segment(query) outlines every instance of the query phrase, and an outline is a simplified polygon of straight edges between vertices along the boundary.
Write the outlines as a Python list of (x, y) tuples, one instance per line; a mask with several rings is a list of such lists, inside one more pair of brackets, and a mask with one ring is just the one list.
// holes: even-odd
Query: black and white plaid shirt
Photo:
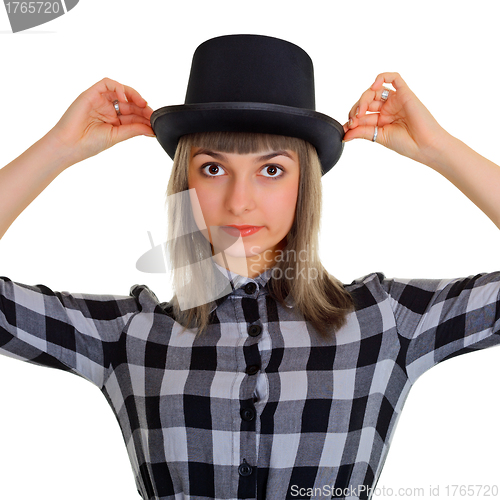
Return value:
[(121, 425), (140, 495), (148, 500), (283, 499), (369, 498), (383, 467), (395, 425), (411, 386), (422, 373), (444, 359), (499, 343), (500, 272), (453, 280), (386, 280), (382, 274), (371, 274), (346, 286), (355, 298), (356, 311), (349, 316), (347, 324), (328, 342), (322, 339), (290, 303), (284, 308), (269, 296), (266, 285), (271, 273), (270, 269), (255, 279), (235, 277), (235, 290), (215, 302), (208, 333), (197, 340), (193, 331), (182, 333), (167, 304), (161, 304), (146, 286), (133, 286), (129, 296), (57, 293), (44, 286), (26, 286), (0, 277), (0, 351), (7, 355), (79, 374), (100, 387)]

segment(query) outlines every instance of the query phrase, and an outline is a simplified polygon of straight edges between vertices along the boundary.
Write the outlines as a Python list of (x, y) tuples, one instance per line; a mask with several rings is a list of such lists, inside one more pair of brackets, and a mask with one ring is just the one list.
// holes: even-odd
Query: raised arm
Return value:
[[(131, 88), (108, 78), (104, 78), (78, 96), (55, 126), (43, 137), (17, 158), (0, 170), (0, 239), (24, 209), (66, 168), (89, 157), (93, 156), (117, 143), (138, 135), (154, 135), (149, 122), (152, 110), (138, 92)], [(113, 105), (114, 99), (119, 101), (120, 117)]]
[[(349, 112), (349, 120), (344, 126), (346, 142), (359, 138), (373, 140), (377, 129), (376, 141), (392, 150), (426, 165), (443, 175), (459, 189), (500, 228), (500, 167), (482, 156), (443, 129), (411, 90), (398, 73), (383, 73), (378, 75), (372, 86), (365, 91)], [(396, 91), (390, 90), (387, 99), (382, 101), (383, 83), (390, 83)]]

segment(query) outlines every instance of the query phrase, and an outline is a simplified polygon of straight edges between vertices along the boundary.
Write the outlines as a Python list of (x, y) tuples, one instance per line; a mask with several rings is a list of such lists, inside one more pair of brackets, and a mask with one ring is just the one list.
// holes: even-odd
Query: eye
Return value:
[(269, 178), (273, 178), (274, 179), (282, 176), (284, 171), (282, 168), (276, 165), (272, 164), (265, 166), (262, 171), (271, 174), (270, 176), (264, 175), (264, 176)]
[(202, 173), (206, 176), (209, 177), (216, 177), (221, 175), (211, 175), (213, 174), (224, 173), (223, 169), (217, 164), (215, 163), (210, 163), (203, 165), (201, 168)]
[[(207, 163), (201, 167), (202, 174), (206, 176), (212, 178), (224, 175), (224, 171), (222, 167), (218, 164), (214, 163)], [(271, 164), (263, 167), (262, 171), (260, 172), (264, 172), (264, 177), (272, 179), (276, 179), (282, 176), (285, 170), (275, 164)], [(268, 175), (265, 174), (267, 172)]]

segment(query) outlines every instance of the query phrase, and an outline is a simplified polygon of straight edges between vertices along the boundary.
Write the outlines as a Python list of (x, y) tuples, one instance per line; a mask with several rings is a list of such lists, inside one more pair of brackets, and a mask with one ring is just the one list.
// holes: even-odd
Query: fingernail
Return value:
[(156, 137), (156, 135), (154, 134), (142, 134), (148, 137)]
[(351, 120), (350, 118), (348, 123), (349, 127), (351, 127), (353, 122), (352, 118)]
[(359, 107), (357, 107), (356, 110), (355, 116), (358, 116), (359, 111)]

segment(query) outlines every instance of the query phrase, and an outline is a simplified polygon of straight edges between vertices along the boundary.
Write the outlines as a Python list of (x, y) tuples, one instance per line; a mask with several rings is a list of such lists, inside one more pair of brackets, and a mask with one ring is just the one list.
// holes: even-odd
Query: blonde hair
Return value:
[[(193, 146), (229, 153), (245, 154), (271, 150), (291, 150), (296, 152), (299, 158), (300, 176), (298, 195), (294, 220), (286, 239), (286, 245), (281, 254), (286, 257), (277, 260), (268, 283), (269, 294), (283, 306), (289, 293), (303, 317), (324, 337), (330, 329), (335, 331), (344, 324), (348, 313), (353, 309), (353, 300), (340, 282), (328, 273), (321, 263), (318, 251), (318, 241), (322, 203), (321, 167), (316, 150), (311, 144), (301, 139), (277, 135), (253, 133), (211, 132), (191, 134), (181, 137), (176, 152), (172, 171), (167, 189), (168, 225), (167, 247), (172, 270), (174, 296), (171, 302), (175, 319), (186, 328), (197, 328), (199, 336), (210, 323), (210, 310), (214, 302), (207, 297), (207, 290), (215, 290), (217, 285), (211, 258), (211, 248), (195, 224), (188, 197), (180, 198), (171, 195), (188, 191), (188, 172), (190, 153)], [(182, 292), (188, 290), (194, 304), (200, 304), (182, 311), (178, 298)]]

